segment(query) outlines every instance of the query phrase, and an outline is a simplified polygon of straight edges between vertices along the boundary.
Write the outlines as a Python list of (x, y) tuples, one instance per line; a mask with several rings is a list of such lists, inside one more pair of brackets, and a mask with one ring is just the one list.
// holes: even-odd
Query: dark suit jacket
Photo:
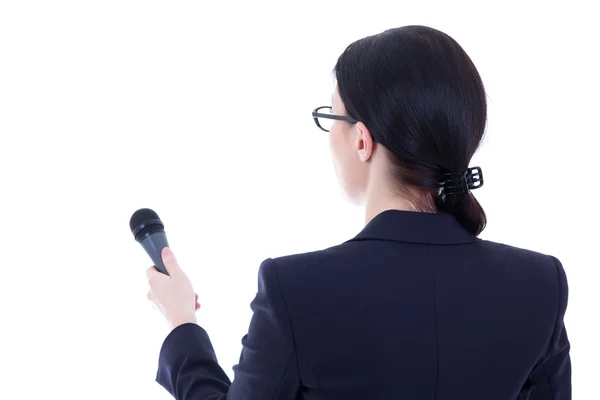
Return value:
[(567, 301), (567, 281), (561, 263), (554, 257), (477, 238), (468, 232), (450, 215), (389, 210), (378, 215), (352, 240), (322, 251), (264, 260), (259, 271), (258, 292), (250, 307), (254, 313), (247, 333), (242, 340), (243, 348), (239, 363), (234, 367), (235, 377), (232, 383), (218, 364), (208, 333), (196, 324), (184, 324), (174, 329), (165, 340), (160, 353), (157, 381), (177, 399), (194, 400), (240, 399), (257, 400), (284, 399), (372, 400), (381, 399), (437, 400), (563, 400), (571, 398), (570, 348), (563, 322)]

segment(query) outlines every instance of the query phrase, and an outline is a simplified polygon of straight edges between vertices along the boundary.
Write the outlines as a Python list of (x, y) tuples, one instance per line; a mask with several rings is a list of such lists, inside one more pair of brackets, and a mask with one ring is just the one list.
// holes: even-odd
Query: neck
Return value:
[(365, 207), (365, 225), (369, 223), (374, 217), (383, 212), (387, 210), (396, 210), (415, 211), (409, 202), (405, 199), (397, 197), (372, 196), (366, 200)]
[[(433, 209), (428, 209), (422, 210), (415, 206), (417, 199), (427, 200), (412, 190), (408, 196), (403, 196), (402, 196), (387, 186), (385, 182), (376, 183), (372, 181), (366, 191), (365, 202), (365, 225), (369, 223), (375, 216), (387, 210), (399, 210), (417, 212), (437, 212)], [(415, 199), (411, 201), (409, 197)]]
[(374, 156), (368, 175), (368, 183), (364, 194), (365, 212), (365, 224), (369, 223), (375, 216), (387, 210), (399, 210), (417, 212), (437, 212), (431, 195), (426, 194), (418, 190), (405, 187), (400, 190), (390, 185), (390, 166), (388, 161), (389, 157), (385, 152)]

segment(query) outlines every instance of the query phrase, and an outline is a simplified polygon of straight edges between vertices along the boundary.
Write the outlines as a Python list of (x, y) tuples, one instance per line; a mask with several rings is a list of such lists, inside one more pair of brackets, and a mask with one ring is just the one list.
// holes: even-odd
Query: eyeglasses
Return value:
[(331, 106), (323, 106), (317, 108), (312, 112), (312, 116), (317, 126), (324, 131), (329, 132), (334, 121), (334, 120), (338, 120), (348, 122), (352, 124), (360, 122), (350, 117), (334, 115), (333, 110)]

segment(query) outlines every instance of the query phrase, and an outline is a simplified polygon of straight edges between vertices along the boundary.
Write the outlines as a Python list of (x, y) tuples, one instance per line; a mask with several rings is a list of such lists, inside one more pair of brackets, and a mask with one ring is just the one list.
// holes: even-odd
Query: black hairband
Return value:
[(464, 172), (456, 172), (444, 173), (444, 178), (441, 184), (441, 196), (464, 193), (468, 193), (471, 190), (479, 188), (483, 185), (483, 177), (481, 167), (473, 167), (468, 169)]

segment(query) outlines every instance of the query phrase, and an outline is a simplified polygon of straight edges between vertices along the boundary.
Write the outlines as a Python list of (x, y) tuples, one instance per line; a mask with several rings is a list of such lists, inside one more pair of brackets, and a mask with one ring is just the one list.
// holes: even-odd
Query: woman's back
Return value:
[[(334, 70), (338, 82), (330, 106), (317, 107), (312, 115), (318, 127), (328, 132), (336, 172), (347, 196), (364, 204), (367, 226), (355, 239), (323, 251), (266, 260), (260, 267), (258, 292), (251, 306), (254, 312), (231, 386), (217, 364), (205, 331), (196, 326), (175, 329), (164, 343), (158, 380), (179, 398), (200, 398), (200, 394), (232, 399), (311, 399), (544, 400), (571, 399), (569, 345), (562, 322), (567, 302), (567, 283), (561, 264), (552, 257), (476, 238), (487, 224), (485, 212), (471, 191), (484, 185), (481, 167), (468, 168), (485, 132), (487, 106), (482, 79), (468, 55), (450, 36), (431, 28), (410, 25), (360, 39), (349, 46), (338, 59)], [(191, 356), (181, 349), (200, 348)]]
[(562, 399), (570, 392), (570, 370), (567, 338), (562, 326), (567, 296), (565, 276), (560, 264), (554, 257), (479, 239), (465, 230), (452, 216), (391, 210), (376, 216), (357, 237), (341, 245), (322, 251), (279, 258), (273, 261), (291, 326), (303, 395), (307, 399), (478, 399), (516, 399), (520, 393), (535, 384), (531, 399)]

